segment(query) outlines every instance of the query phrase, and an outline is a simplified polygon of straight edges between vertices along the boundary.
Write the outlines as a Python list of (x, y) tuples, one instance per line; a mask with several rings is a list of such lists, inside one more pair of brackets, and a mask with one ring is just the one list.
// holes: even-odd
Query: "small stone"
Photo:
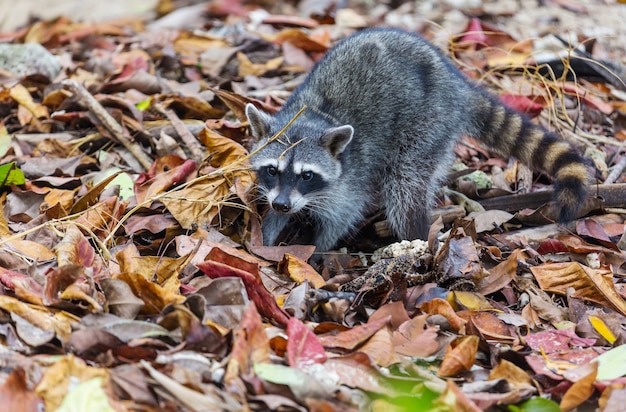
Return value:
[(39, 74), (44, 76), (51, 80), (55, 78), (62, 69), (56, 57), (39, 43), (27, 43), (25, 44), (0, 44), (0, 68), (19, 76), (25, 76)]
[(400, 242), (394, 243), (374, 251), (371, 260), (375, 262), (381, 259), (398, 257), (403, 255), (408, 254), (418, 257), (424, 254), (428, 251), (428, 242), (418, 239), (411, 241), (403, 240)]

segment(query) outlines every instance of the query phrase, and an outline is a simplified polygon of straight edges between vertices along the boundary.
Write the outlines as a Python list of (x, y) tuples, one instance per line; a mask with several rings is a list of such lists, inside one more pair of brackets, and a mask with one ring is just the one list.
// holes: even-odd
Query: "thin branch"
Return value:
[(187, 147), (191, 153), (191, 158), (197, 162), (201, 162), (205, 155), (205, 151), (194, 135), (190, 132), (173, 110), (165, 108), (162, 104), (158, 103), (154, 105), (155, 109), (161, 113), (169, 119), (176, 132)]
[(153, 162), (150, 158), (139, 145), (130, 141), (125, 134), (124, 129), (106, 110), (81, 84), (74, 80), (68, 79), (62, 81), (63, 87), (73, 93), (77, 98), (80, 104), (92, 112), (109, 132), (133, 155), (145, 170), (149, 170)]

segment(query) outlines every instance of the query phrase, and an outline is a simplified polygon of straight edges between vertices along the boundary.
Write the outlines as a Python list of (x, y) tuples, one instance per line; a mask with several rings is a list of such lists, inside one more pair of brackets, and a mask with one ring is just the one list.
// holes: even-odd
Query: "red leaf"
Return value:
[(542, 255), (550, 253), (563, 253), (568, 252), (567, 247), (561, 241), (554, 239), (544, 239), (540, 244), (538, 248), (537, 247), (537, 252)]
[(321, 336), (320, 339), (321, 343), (326, 347), (338, 348), (352, 350), (372, 337), (377, 332), (390, 322), (390, 317), (371, 320), (366, 324), (360, 325), (332, 336)]
[(27, 387), (26, 374), (22, 368), (14, 369), (0, 388), (0, 405), (2, 405), (2, 410), (20, 412), (35, 412), (43, 410), (43, 403), (34, 391), (29, 391)]
[(550, 330), (531, 334), (526, 336), (525, 340), (529, 347), (538, 352), (542, 350), (548, 354), (555, 353), (564, 353), (568, 351), (573, 347), (586, 347), (593, 346), (596, 341), (595, 339), (582, 338), (575, 334), (575, 332), (571, 330)]
[(288, 342), (287, 347), (287, 352), (289, 365), (298, 369), (305, 370), (310, 366), (317, 363), (322, 363), (326, 361), (327, 357), (324, 349), (317, 336), (298, 319), (293, 316), (289, 321), (287, 327)]
[[(279, 307), (275, 300), (273, 295), (266, 289), (262, 282), (258, 273), (258, 266), (227, 254), (218, 248), (213, 248), (207, 257), (208, 260), (197, 265), (198, 268), (208, 276), (213, 279), (221, 277), (237, 277), (241, 279), (245, 287), (249, 297), (255, 304), (260, 314), (265, 317), (274, 321), (281, 326), (286, 326), (288, 322), (289, 317), (285, 311)], [(226, 260), (226, 259), (243, 265), (245, 261), (247, 268), (246, 270), (239, 269), (220, 262), (215, 260)]]
[(461, 38), (461, 42), (477, 43), (477, 48), (479, 48), (487, 43), (487, 37), (483, 30), (482, 24), (480, 20), (476, 18), (472, 18), (469, 23), (467, 27), (465, 32)]
[(72, 284), (76, 282), (84, 273), (84, 268), (78, 265), (70, 264), (51, 270), (46, 274), (46, 278), (43, 298), (44, 304), (48, 306), (60, 302), (60, 296), (63, 291)]
[(581, 98), (583, 102), (592, 107), (607, 115), (611, 114), (614, 110), (612, 105), (596, 96), (590, 94), (584, 89), (573, 83), (564, 83), (562, 86), (564, 91), (571, 94)]
[(533, 118), (539, 115), (543, 109), (543, 106), (527, 97), (522, 95), (516, 95), (505, 93), (500, 96), (500, 100), (504, 105), (517, 111), (529, 115), (529, 117)]
[(580, 220), (576, 222), (576, 230), (579, 235), (589, 237), (595, 240), (602, 245), (606, 247), (614, 250), (619, 252), (619, 249), (614, 242), (612, 242), (602, 226), (597, 222), (593, 219), (588, 219)]

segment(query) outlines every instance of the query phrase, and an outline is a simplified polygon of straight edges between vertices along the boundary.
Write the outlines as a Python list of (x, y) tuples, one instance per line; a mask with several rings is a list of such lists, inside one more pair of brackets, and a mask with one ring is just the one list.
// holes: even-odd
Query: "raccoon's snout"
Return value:
[(292, 210), (291, 202), (288, 195), (283, 192), (278, 195), (271, 203), (273, 209), (278, 212), (284, 213), (288, 213)]
[(276, 211), (283, 213), (289, 213), (291, 209), (291, 207), (288, 201), (286, 202), (275, 201), (272, 203), (272, 208)]

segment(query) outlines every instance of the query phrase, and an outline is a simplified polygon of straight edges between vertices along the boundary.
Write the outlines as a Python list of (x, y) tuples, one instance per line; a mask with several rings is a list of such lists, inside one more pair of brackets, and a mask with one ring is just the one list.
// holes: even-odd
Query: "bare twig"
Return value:
[(152, 164), (150, 157), (142, 150), (140, 146), (130, 141), (125, 134), (123, 128), (86, 89), (79, 83), (74, 80), (69, 79), (62, 82), (63, 87), (73, 93), (77, 97), (78, 101), (95, 115), (103, 125), (138, 161), (145, 170), (149, 170)]
[(165, 108), (159, 103), (153, 105), (157, 110), (167, 117), (170, 121), (175, 130), (191, 153), (193, 160), (199, 162), (204, 158), (205, 152), (201, 145), (196, 138), (187, 128), (173, 110)]
[(621, 175), (626, 167), (626, 155), (620, 159), (618, 163), (614, 165), (612, 170), (611, 172), (605, 181), (604, 184), (611, 184), (615, 182)]

